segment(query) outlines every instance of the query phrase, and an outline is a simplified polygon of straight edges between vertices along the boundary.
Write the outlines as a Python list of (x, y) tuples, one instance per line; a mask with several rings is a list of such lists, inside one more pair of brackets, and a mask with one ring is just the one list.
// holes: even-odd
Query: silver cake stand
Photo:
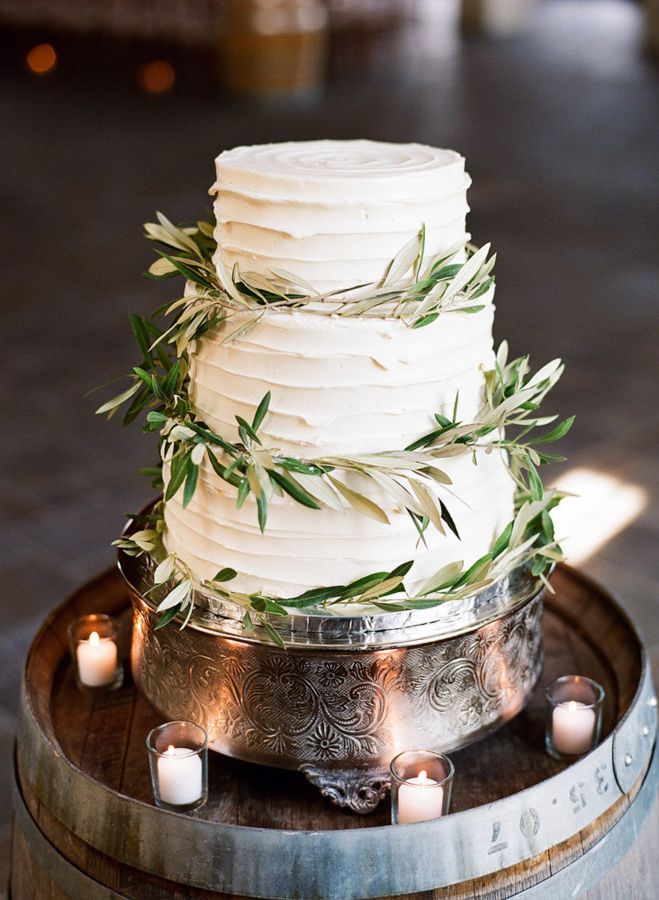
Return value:
[(476, 741), (518, 714), (529, 698), (542, 668), (542, 584), (525, 565), (466, 599), (424, 610), (364, 615), (297, 614), (269, 619), (284, 640), (286, 650), (275, 645), (262, 628), (245, 631), (240, 608), (199, 590), (196, 609), (188, 626), (181, 630), (175, 622), (155, 631), (159, 593), (153, 588), (153, 561), (120, 554), (119, 566), (132, 598), (134, 621), (131, 658), (134, 679), (144, 696), (166, 719), (195, 721), (206, 729), (212, 750), (256, 764), (299, 770), (336, 804), (364, 814), (374, 809), (389, 789), (388, 762), (401, 750), (421, 747), (448, 752)]

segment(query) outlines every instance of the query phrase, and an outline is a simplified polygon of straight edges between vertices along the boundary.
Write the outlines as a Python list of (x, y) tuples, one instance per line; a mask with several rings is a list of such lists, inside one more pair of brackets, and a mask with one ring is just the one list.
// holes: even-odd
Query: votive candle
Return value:
[(208, 794), (208, 760), (207, 737), (205, 730), (192, 722), (178, 721), (169, 722), (152, 729), (146, 741), (148, 751), (154, 800), (157, 806), (177, 811), (193, 810), (201, 806), (206, 802)]
[(117, 642), (117, 632), (114, 622), (109, 616), (102, 614), (91, 614), (79, 617), (70, 623), (68, 630), (71, 652), (77, 683), (82, 690), (96, 691), (111, 690), (120, 686), (123, 681), (123, 668), (121, 664)]
[(170, 745), (164, 753), (157, 759), (157, 774), (160, 799), (168, 804), (177, 806), (194, 804), (201, 799), (203, 791), (203, 781), (202, 762), (199, 756), (194, 750)]
[(605, 695), (603, 687), (588, 677), (577, 675), (570, 675), (556, 679), (546, 687), (547, 708), (545, 742), (547, 750), (554, 757), (560, 759), (577, 757), (589, 752), (597, 745), (600, 736), (602, 711)]
[[(444, 790), (435, 779), (429, 778), (425, 770), (421, 770), (417, 776), (408, 779), (401, 783), (398, 789), (398, 810), (397, 823), (402, 824), (431, 820), (442, 816)], [(425, 790), (418, 790), (416, 786), (429, 788)]]
[(391, 788), (392, 820), (393, 824), (406, 824), (434, 820), (448, 813), (454, 772), (453, 765), (448, 757), (436, 752), (419, 750), (403, 752), (393, 759), (390, 766), (392, 779)]
[(552, 714), (552, 739), (554, 748), (561, 753), (571, 755), (579, 755), (587, 752), (592, 748), (596, 717), (594, 709), (579, 701), (570, 700), (570, 701), (558, 703), (554, 708)]
[(79, 680), (85, 685), (91, 687), (110, 685), (116, 677), (118, 656), (116, 643), (112, 637), (106, 637), (101, 639), (97, 631), (92, 631), (88, 639), (79, 641), (76, 650)]

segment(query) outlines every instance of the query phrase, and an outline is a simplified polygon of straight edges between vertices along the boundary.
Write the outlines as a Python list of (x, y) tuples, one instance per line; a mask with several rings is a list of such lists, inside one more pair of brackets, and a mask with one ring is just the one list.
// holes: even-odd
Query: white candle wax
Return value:
[(185, 748), (178, 748), (170, 746), (164, 755), (159, 757), (157, 762), (158, 782), (160, 798), (163, 802), (172, 805), (186, 805), (194, 803), (201, 798), (203, 790), (202, 773), (202, 761), (199, 755)]
[(428, 777), (425, 771), (421, 771), (418, 776), (408, 779), (399, 785), (398, 794), (397, 823), (402, 824), (432, 820), (442, 816), (443, 794), (443, 787), (439, 785), (437, 781)]
[(553, 709), (552, 718), (552, 739), (554, 748), (561, 753), (572, 755), (578, 755), (588, 752), (592, 747), (596, 716), (595, 710), (578, 701), (561, 702)]
[(87, 686), (96, 687), (114, 683), (117, 672), (117, 646), (112, 638), (101, 639), (97, 632), (92, 632), (88, 640), (84, 640), (78, 643), (76, 651), (78, 674), (80, 682)]

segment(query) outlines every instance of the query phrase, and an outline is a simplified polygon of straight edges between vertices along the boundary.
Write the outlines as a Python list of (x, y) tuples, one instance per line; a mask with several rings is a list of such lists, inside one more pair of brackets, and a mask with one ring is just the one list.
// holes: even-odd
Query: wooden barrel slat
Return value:
[[(151, 876), (147, 873), (127, 866), (118, 866), (115, 860), (89, 846), (86, 842), (61, 825), (34, 797), (28, 794), (21, 797), (26, 811), (44, 838), (58, 854), (74, 868), (85, 874), (94, 872), (94, 879), (87, 875), (92, 885), (98, 885), (98, 889), (107, 888), (120, 898), (140, 897), (144, 900), (162, 897), (191, 900), (236, 900), (230, 895), (189, 888)], [(26, 847), (23, 826), (14, 830), (21, 835), (18, 841), (14, 840), (12, 850), (12, 900), (16, 897), (32, 897), (46, 900), (49, 888), (48, 873), (30, 871), (29, 861), (34, 858), (29, 841)], [(59, 893), (58, 883), (54, 882), (55, 896), (72, 898), (76, 900), (91, 900), (87, 892), (91, 893), (92, 888), (85, 880), (72, 884), (70, 890), (80, 887), (81, 893), (70, 894)], [(35, 880), (34, 894), (24, 887), (25, 878)], [(20, 890), (16, 892), (15, 880), (21, 885)], [(21, 826), (25, 819), (17, 817)], [(39, 811), (34, 815), (35, 808)]]
[[(159, 718), (129, 682), (116, 693), (94, 696), (77, 691), (68, 658), (66, 627), (71, 618), (86, 612), (107, 612), (123, 619), (123, 647), (127, 652), (130, 624), (125, 588), (112, 571), (86, 585), (49, 617), (34, 643), (28, 662), (17, 757), (20, 793), (33, 826), (27, 837), (16, 818), (12, 871), (12, 900), (63, 896), (53, 873), (52, 885), (29, 844), (38, 830), (52, 851), (94, 883), (120, 897), (160, 900), (164, 897), (227, 900), (256, 894), (234, 892), (231, 867), (233, 826), (248, 826), (235, 832), (242, 839), (248, 832), (257, 859), (259, 834), (285, 848), (291, 830), (290, 860), (312, 846), (322, 855), (337, 835), (335, 859), (313, 858), (314, 865), (327, 866), (327, 884), (331, 885), (332, 866), (345, 866), (350, 857), (348, 840), (360, 836), (365, 862), (369, 853), (394, 853), (390, 828), (387, 802), (370, 816), (357, 816), (331, 806), (297, 773), (262, 768), (212, 754), (210, 803), (194, 817), (175, 817), (153, 808), (144, 739)], [(553, 579), (557, 595), (548, 598), (544, 621), (545, 665), (541, 681), (526, 711), (495, 734), (452, 755), (458, 772), (452, 811), (498, 809), (510, 799), (554, 783), (566, 766), (550, 758), (543, 750), (544, 683), (561, 673), (580, 672), (603, 682), (608, 694), (603, 740), (610, 765), (614, 737), (626, 722), (638, 725), (638, 703), (648, 704), (650, 687), (642, 649), (624, 614), (594, 584), (566, 567), (558, 567)], [(630, 771), (635, 778), (621, 794), (613, 771), (606, 770), (612, 801), (590, 822), (581, 811), (576, 832), (511, 866), (501, 863), (500, 870), (414, 893), (399, 891), (395, 897), (428, 900), (505, 897), (548, 882), (557, 873), (575, 867), (632, 806), (650, 757), (636, 761)], [(223, 855), (199, 867), (175, 853), (180, 820), (181, 835), (194, 827), (204, 854), (216, 853), (207, 836), (222, 832)], [(94, 820), (94, 811), (63, 807), (60, 777), (65, 777), (72, 804), (87, 796), (99, 804), (99, 816), (113, 810), (106, 823)], [(167, 845), (159, 856), (151, 833), (161, 826)], [(645, 722), (655, 723), (656, 713), (642, 710)], [(314, 843), (309, 832), (317, 832), (324, 842)], [(326, 896), (348, 898), (330, 888)], [(369, 844), (369, 834), (385, 845)], [(366, 883), (364, 896), (376, 896)]]

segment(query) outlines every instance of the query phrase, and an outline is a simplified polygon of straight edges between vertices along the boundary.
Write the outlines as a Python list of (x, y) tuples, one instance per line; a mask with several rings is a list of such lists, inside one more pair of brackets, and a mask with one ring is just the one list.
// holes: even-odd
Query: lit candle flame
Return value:
[(89, 641), (90, 645), (94, 646), (98, 646), (100, 642), (100, 638), (98, 632), (94, 631), (90, 634)]
[(426, 782), (429, 780), (427, 775), (427, 771), (425, 770), (421, 770), (418, 776), (419, 782)]
[(175, 754), (175, 748), (173, 745), (169, 745), (167, 749), (166, 754), (171, 756)]

